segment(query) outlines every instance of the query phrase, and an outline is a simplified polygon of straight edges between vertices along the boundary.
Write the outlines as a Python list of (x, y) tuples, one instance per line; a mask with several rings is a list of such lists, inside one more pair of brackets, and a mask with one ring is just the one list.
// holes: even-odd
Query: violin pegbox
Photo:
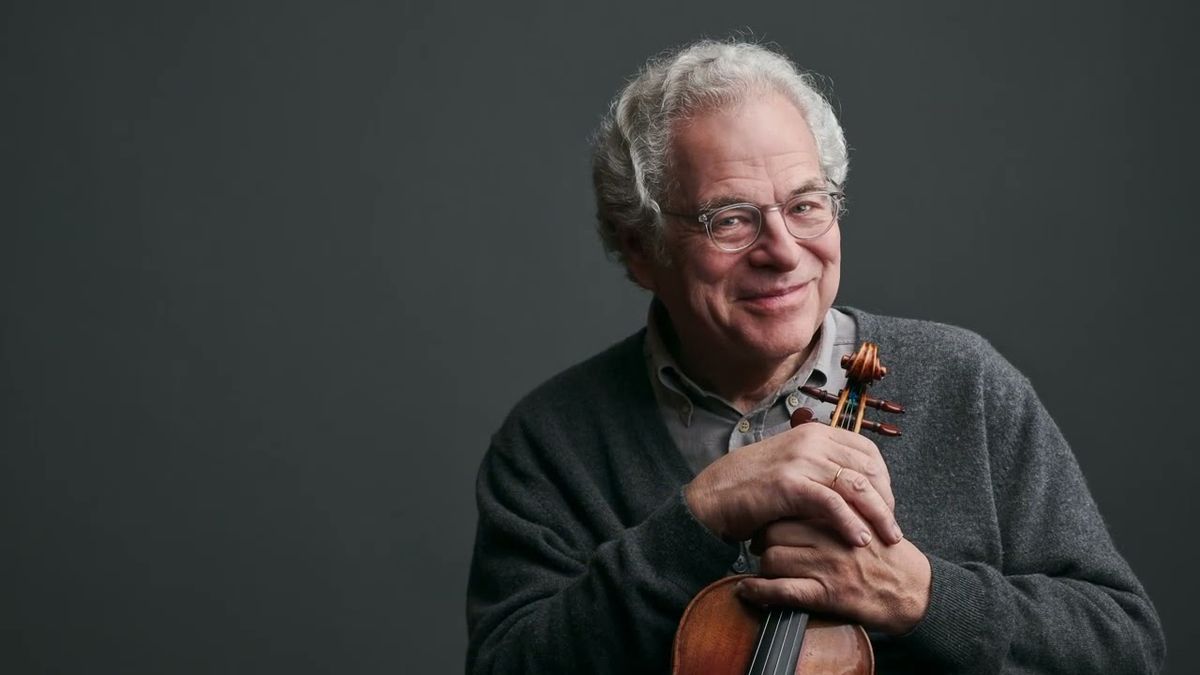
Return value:
[(863, 342), (855, 353), (843, 355), (840, 365), (846, 370), (847, 384), (836, 396), (821, 389), (805, 385), (801, 389), (806, 395), (836, 405), (835, 410), (831, 417), (830, 425), (858, 433), (863, 429), (889, 437), (898, 437), (902, 433), (898, 426), (863, 419), (865, 408), (870, 407), (886, 412), (896, 414), (904, 414), (904, 407), (897, 403), (866, 396), (866, 388), (886, 376), (889, 370), (879, 361), (877, 344), (871, 342)]

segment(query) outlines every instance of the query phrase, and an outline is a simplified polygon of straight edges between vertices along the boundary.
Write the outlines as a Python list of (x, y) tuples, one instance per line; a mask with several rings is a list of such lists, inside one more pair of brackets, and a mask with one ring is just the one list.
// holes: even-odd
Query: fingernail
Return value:
[(869, 532), (864, 530), (859, 533), (858, 541), (860, 545), (865, 546), (869, 544), (871, 540), (871, 536)]
[(897, 543), (904, 538), (904, 535), (900, 528), (898, 524), (894, 524), (892, 530), (893, 536)]

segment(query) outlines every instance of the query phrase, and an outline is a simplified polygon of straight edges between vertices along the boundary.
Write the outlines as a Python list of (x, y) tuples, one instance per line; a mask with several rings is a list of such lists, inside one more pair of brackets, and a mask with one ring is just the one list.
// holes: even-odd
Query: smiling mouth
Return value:
[(740, 298), (743, 301), (751, 302), (764, 301), (769, 301), (784, 298), (806, 288), (810, 282), (805, 282), (800, 284), (796, 284), (776, 289), (752, 292), (745, 295)]

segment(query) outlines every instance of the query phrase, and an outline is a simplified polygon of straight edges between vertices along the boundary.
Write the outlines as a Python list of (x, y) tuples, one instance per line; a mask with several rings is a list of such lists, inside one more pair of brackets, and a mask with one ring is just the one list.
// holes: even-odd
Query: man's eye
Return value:
[(806, 215), (820, 210), (820, 205), (818, 201), (814, 200), (800, 200), (791, 204), (790, 213), (797, 215)]
[(754, 220), (751, 214), (748, 210), (740, 209), (732, 209), (714, 214), (711, 224), (713, 229), (727, 230), (741, 228), (753, 225)]
[(789, 217), (800, 219), (821, 219), (828, 218), (832, 207), (830, 198), (825, 195), (812, 195), (810, 196), (803, 196), (789, 203), (787, 213)]

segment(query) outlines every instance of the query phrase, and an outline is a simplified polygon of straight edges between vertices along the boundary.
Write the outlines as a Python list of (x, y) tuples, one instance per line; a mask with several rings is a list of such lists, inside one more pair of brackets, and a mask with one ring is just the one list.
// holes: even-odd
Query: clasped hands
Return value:
[(902, 634), (912, 629), (924, 616), (929, 601), (930, 569), (927, 557), (904, 537), (894, 515), (894, 501), (887, 466), (875, 444), (864, 436), (821, 424), (805, 424), (724, 456), (705, 469), (685, 489), (685, 497), (693, 514), (714, 533), (730, 542), (752, 539), (752, 548), (761, 558), (761, 576), (740, 581), (739, 590), (745, 600), (762, 605), (784, 605), (837, 615), (890, 634)]

